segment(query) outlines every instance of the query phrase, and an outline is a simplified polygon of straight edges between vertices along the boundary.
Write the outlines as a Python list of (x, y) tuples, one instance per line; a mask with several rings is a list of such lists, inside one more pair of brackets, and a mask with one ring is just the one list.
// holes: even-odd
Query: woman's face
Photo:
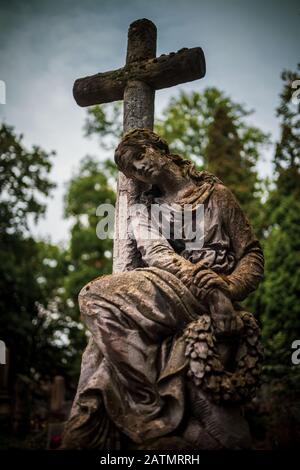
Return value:
[(149, 146), (142, 152), (134, 157), (130, 158), (130, 164), (128, 164), (124, 173), (129, 177), (147, 183), (154, 184), (158, 184), (163, 178), (165, 172), (165, 168), (169, 163), (169, 159), (163, 154), (153, 147)]

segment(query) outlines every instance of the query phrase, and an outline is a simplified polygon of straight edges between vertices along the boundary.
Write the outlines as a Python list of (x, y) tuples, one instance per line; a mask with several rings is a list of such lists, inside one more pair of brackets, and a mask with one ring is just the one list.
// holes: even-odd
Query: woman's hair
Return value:
[(184, 175), (187, 175), (197, 183), (202, 182), (205, 180), (210, 179), (213, 175), (205, 171), (200, 171), (196, 169), (195, 164), (191, 161), (186, 159), (179, 155), (170, 153), (168, 143), (156, 133), (148, 129), (135, 129), (125, 134), (115, 151), (114, 158), (116, 164), (121, 171), (125, 170), (130, 167), (131, 161), (135, 159), (139, 154), (144, 152), (148, 146), (151, 146), (171, 160), (179, 167), (180, 167)]
[(145, 152), (146, 148), (150, 145), (164, 154), (167, 155), (169, 154), (169, 148), (167, 142), (152, 131), (148, 129), (135, 129), (125, 134), (115, 151), (114, 158), (116, 164), (121, 171), (126, 169), (137, 156)]

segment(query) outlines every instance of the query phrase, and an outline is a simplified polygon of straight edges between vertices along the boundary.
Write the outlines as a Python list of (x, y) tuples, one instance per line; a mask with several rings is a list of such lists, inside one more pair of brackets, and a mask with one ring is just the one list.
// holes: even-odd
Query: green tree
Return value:
[(271, 373), (288, 374), (291, 378), (296, 376), (296, 368), (291, 366), (291, 345), (294, 339), (300, 339), (300, 308), (299, 304), (300, 290), (300, 206), (299, 198), (300, 190), (300, 101), (293, 103), (292, 98), (293, 89), (291, 84), (299, 77), (300, 65), (297, 72), (284, 71), (282, 75), (283, 83), (283, 90), (280, 96), (280, 104), (276, 111), (280, 122), (281, 135), (275, 150), (274, 160), (275, 176), (274, 187), (270, 194), (266, 205), (268, 226), (265, 243), (266, 268), (264, 281), (261, 294), (263, 301), (263, 335), (266, 347)]
[(45, 211), (45, 199), (55, 185), (49, 180), (49, 174), (52, 164), (51, 160), (53, 153), (48, 153), (36, 146), (30, 151), (23, 145), (22, 136), (17, 135), (12, 127), (3, 124), (0, 128), (0, 210), (1, 214), (0, 231), (0, 287), (1, 291), (0, 306), (1, 311), (0, 324), (0, 338), (4, 340), (10, 351), (13, 375), (19, 373), (34, 377), (61, 371), (64, 367), (63, 358), (65, 350), (57, 332), (62, 323), (61, 318), (55, 312), (55, 296), (63, 280), (66, 270), (66, 264), (62, 251), (49, 243), (35, 241), (31, 235), (29, 228), (32, 219), (37, 220)]
[(106, 150), (112, 150), (116, 145), (117, 141), (121, 138), (122, 132), (122, 123), (123, 105), (121, 101), (119, 101), (111, 104), (97, 105), (88, 108), (86, 120), (84, 126), (84, 134), (88, 137), (95, 135), (97, 136), (101, 147)]
[(36, 146), (30, 151), (25, 148), (22, 142), (22, 135), (17, 136), (14, 132), (13, 127), (3, 124), (0, 128), (0, 152), (1, 158), (0, 191), (1, 196), (0, 203), (0, 229), (1, 233), (12, 233), (17, 231), (22, 232), (28, 229), (28, 225), (31, 215), (35, 221), (45, 212), (46, 205), (41, 202), (41, 197), (47, 197), (51, 191), (55, 186), (48, 178), (48, 174), (52, 166), (51, 159), (54, 153), (48, 153)]
[[(101, 219), (96, 213), (97, 207), (103, 204), (110, 204), (114, 207), (116, 194), (110, 182), (114, 171), (110, 161), (100, 162), (95, 158), (89, 157), (85, 157), (81, 162), (78, 172), (73, 177), (69, 183), (65, 197), (65, 216), (73, 218), (73, 226), (71, 230), (71, 234), (69, 258), (71, 269), (65, 281), (66, 294), (73, 302), (77, 307), (77, 297), (80, 290), (84, 285), (92, 279), (102, 274), (110, 273), (112, 269), (112, 254), (113, 242), (112, 238), (99, 239), (96, 233), (97, 225)], [(75, 318), (78, 318), (78, 308), (75, 307), (74, 312)], [(106, 217), (106, 213), (102, 216)]]
[(269, 143), (269, 137), (256, 127), (249, 124), (247, 119), (251, 114), (243, 105), (236, 103), (217, 88), (206, 88), (203, 93), (193, 92), (189, 94), (181, 92), (178, 98), (172, 98), (169, 104), (163, 113), (163, 118), (158, 122), (157, 127), (158, 132), (171, 142), (172, 150), (192, 159), (200, 168), (204, 168), (218, 176), (235, 194), (241, 205), (256, 228), (260, 228), (261, 222), (261, 209), (260, 205), (262, 188), (262, 182), (259, 178), (256, 167), (262, 148)]

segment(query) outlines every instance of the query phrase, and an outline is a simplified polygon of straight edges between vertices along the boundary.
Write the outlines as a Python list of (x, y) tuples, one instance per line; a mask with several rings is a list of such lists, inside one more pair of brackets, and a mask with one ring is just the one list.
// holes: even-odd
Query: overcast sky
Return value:
[[(72, 97), (72, 86), (76, 78), (121, 67), (124, 63), (126, 52), (127, 30), (130, 23), (136, 19), (146, 17), (154, 22), (158, 29), (158, 55), (187, 47), (201, 46), (206, 54), (207, 72), (205, 79), (157, 92), (156, 97), (156, 113), (160, 112), (167, 103), (170, 96), (178, 94), (179, 90), (194, 90), (201, 91), (208, 86), (217, 86), (236, 100), (255, 110), (252, 121), (263, 130), (272, 134), (273, 141), (278, 137), (278, 125), (275, 115), (281, 85), (280, 74), (283, 68), (295, 69), (299, 59), (299, 35), (300, 3), (293, 0), (278, 1), (244, 0), (138, 0), (94, 0), (8, 1), (0, 0), (0, 80), (5, 80), (7, 92), (6, 105), (0, 104), (0, 120), (15, 126), (16, 132), (24, 134), (24, 141), (29, 146), (36, 144), (47, 150), (57, 151), (51, 176), (58, 185), (53, 198), (48, 204), (47, 216), (34, 230), (35, 235), (50, 236), (53, 241), (67, 240), (68, 223), (63, 220), (62, 201), (65, 183), (76, 169), (81, 158), (87, 154), (97, 155), (100, 160), (107, 156), (100, 151), (96, 140), (84, 138), (82, 129), (87, 111), (77, 106)], [(261, 173), (271, 174), (270, 150), (259, 167)]]

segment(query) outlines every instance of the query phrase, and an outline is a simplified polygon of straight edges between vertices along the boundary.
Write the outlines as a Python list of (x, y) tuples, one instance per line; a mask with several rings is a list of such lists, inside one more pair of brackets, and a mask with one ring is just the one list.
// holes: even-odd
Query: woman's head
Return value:
[(184, 177), (188, 177), (196, 181), (203, 180), (203, 172), (199, 172), (191, 161), (175, 154), (170, 154), (168, 143), (156, 133), (148, 129), (135, 129), (125, 134), (115, 151), (115, 162), (118, 167), (125, 175), (151, 184), (155, 184), (159, 183), (159, 179), (163, 178), (165, 171), (179, 173)]
[(114, 156), (116, 164), (120, 170), (126, 174), (132, 173), (134, 162), (142, 157), (148, 149), (152, 149), (152, 153), (154, 151), (163, 155), (169, 154), (169, 148), (167, 142), (152, 131), (148, 129), (135, 129), (125, 134), (117, 148)]

